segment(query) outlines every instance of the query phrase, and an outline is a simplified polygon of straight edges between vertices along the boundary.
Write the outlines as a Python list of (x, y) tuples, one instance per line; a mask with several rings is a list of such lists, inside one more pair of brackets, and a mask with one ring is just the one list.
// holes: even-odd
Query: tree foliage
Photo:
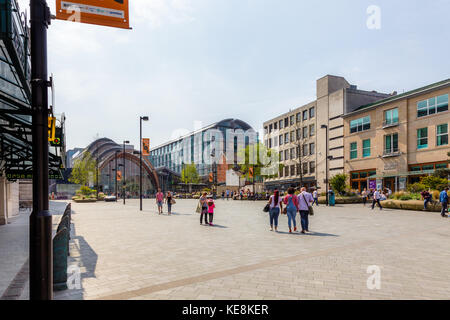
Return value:
[(261, 143), (255, 143), (248, 146), (237, 151), (237, 155), (239, 160), (238, 167), (239, 172), (243, 174), (247, 179), (252, 179), (251, 169), (253, 172), (253, 177), (262, 176), (266, 178), (270, 178), (278, 176), (278, 171), (284, 167), (279, 163), (279, 158), (275, 158), (276, 154), (275, 151), (271, 150)]
[(84, 152), (81, 157), (81, 158), (76, 160), (73, 167), (71, 175), (68, 182), (81, 185), (86, 186), (90, 183), (90, 178), (95, 176), (96, 170), (96, 161), (89, 152)]
[(181, 181), (186, 184), (195, 184), (200, 182), (200, 180), (196, 167), (194, 163), (190, 164), (186, 164), (183, 169), (181, 175)]
[(448, 186), (449, 182), (446, 178), (442, 178), (434, 176), (426, 176), (421, 178), (421, 184), (422, 184), (428, 189), (437, 190), (441, 190), (447, 186)]
[(343, 194), (345, 192), (346, 188), (347, 175), (345, 174), (337, 174), (330, 179), (330, 184), (332, 188), (335, 192), (339, 194)]

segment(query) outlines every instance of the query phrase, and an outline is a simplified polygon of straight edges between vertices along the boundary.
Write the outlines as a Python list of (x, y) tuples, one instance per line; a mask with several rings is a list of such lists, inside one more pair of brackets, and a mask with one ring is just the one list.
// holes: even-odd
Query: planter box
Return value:
[(73, 200), (74, 202), (79, 203), (94, 203), (98, 201), (95, 199), (87, 199), (81, 200), (83, 199), (76, 199), (78, 200)]
[[(362, 197), (336, 197), (335, 199), (335, 203), (338, 204), (348, 204), (363, 203)], [(326, 198), (325, 196), (321, 196), (320, 198), (319, 196), (319, 204), (326, 204)], [(369, 199), (368, 202), (369, 204)]]
[[(423, 209), (423, 201), (419, 200), (386, 200), (381, 202), (383, 207), (387, 208), (398, 209), (407, 210), (422, 211)], [(429, 202), (427, 206), (428, 210), (426, 211), (435, 212), (440, 212), (441, 210), (441, 206), (439, 202), (436, 202), (435, 206), (430, 203)]]

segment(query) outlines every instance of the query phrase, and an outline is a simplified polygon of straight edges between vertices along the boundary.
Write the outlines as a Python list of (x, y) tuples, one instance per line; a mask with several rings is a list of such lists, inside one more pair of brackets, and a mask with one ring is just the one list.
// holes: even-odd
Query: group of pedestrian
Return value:
[[(302, 227), (301, 233), (305, 234), (305, 233), (309, 232), (309, 220), (310, 210), (309, 208), (315, 201), (312, 195), (303, 187), (298, 195), (295, 194), (295, 189), (291, 187), (288, 190), (286, 196), (282, 197), (277, 189), (275, 190), (273, 195), (270, 196), (268, 204), (269, 205), (270, 231), (278, 231), (278, 220), (280, 213), (285, 212), (288, 218), (289, 233), (296, 232), (297, 230), (296, 215), (298, 211), (300, 213), (301, 229)], [(283, 205), (285, 206), (284, 211), (283, 210)]]
[[(197, 212), (200, 213), (200, 225), (202, 225), (204, 220), (205, 225), (208, 225), (213, 226), (213, 219), (215, 206), (215, 202), (211, 196), (208, 197), (207, 193), (205, 192), (204, 192), (199, 199), (199, 202), (197, 208)], [(209, 217), (209, 222), (208, 219), (208, 215)]]
[(158, 214), (162, 215), (163, 211), (163, 204), (167, 204), (168, 215), (172, 215), (172, 205), (175, 204), (175, 200), (171, 191), (167, 191), (166, 195), (162, 192), (160, 188), (158, 188), (158, 192), (156, 194), (156, 202), (158, 210)]

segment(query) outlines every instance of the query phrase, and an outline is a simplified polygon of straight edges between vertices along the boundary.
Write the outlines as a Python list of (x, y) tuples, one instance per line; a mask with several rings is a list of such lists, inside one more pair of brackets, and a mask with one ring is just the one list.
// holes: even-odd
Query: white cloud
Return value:
[(190, 0), (135, 0), (130, 2), (131, 20), (135, 20), (138, 22), (143, 22), (148, 24), (152, 27), (159, 27), (167, 23), (176, 24), (190, 22), (194, 20), (193, 13), (194, 11)]

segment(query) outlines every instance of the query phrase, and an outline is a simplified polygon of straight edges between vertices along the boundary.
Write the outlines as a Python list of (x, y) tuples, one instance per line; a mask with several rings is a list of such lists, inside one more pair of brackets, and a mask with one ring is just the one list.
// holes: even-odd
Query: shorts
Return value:
[(158, 207), (162, 207), (163, 206), (163, 202), (161, 201), (157, 201), (157, 203)]

